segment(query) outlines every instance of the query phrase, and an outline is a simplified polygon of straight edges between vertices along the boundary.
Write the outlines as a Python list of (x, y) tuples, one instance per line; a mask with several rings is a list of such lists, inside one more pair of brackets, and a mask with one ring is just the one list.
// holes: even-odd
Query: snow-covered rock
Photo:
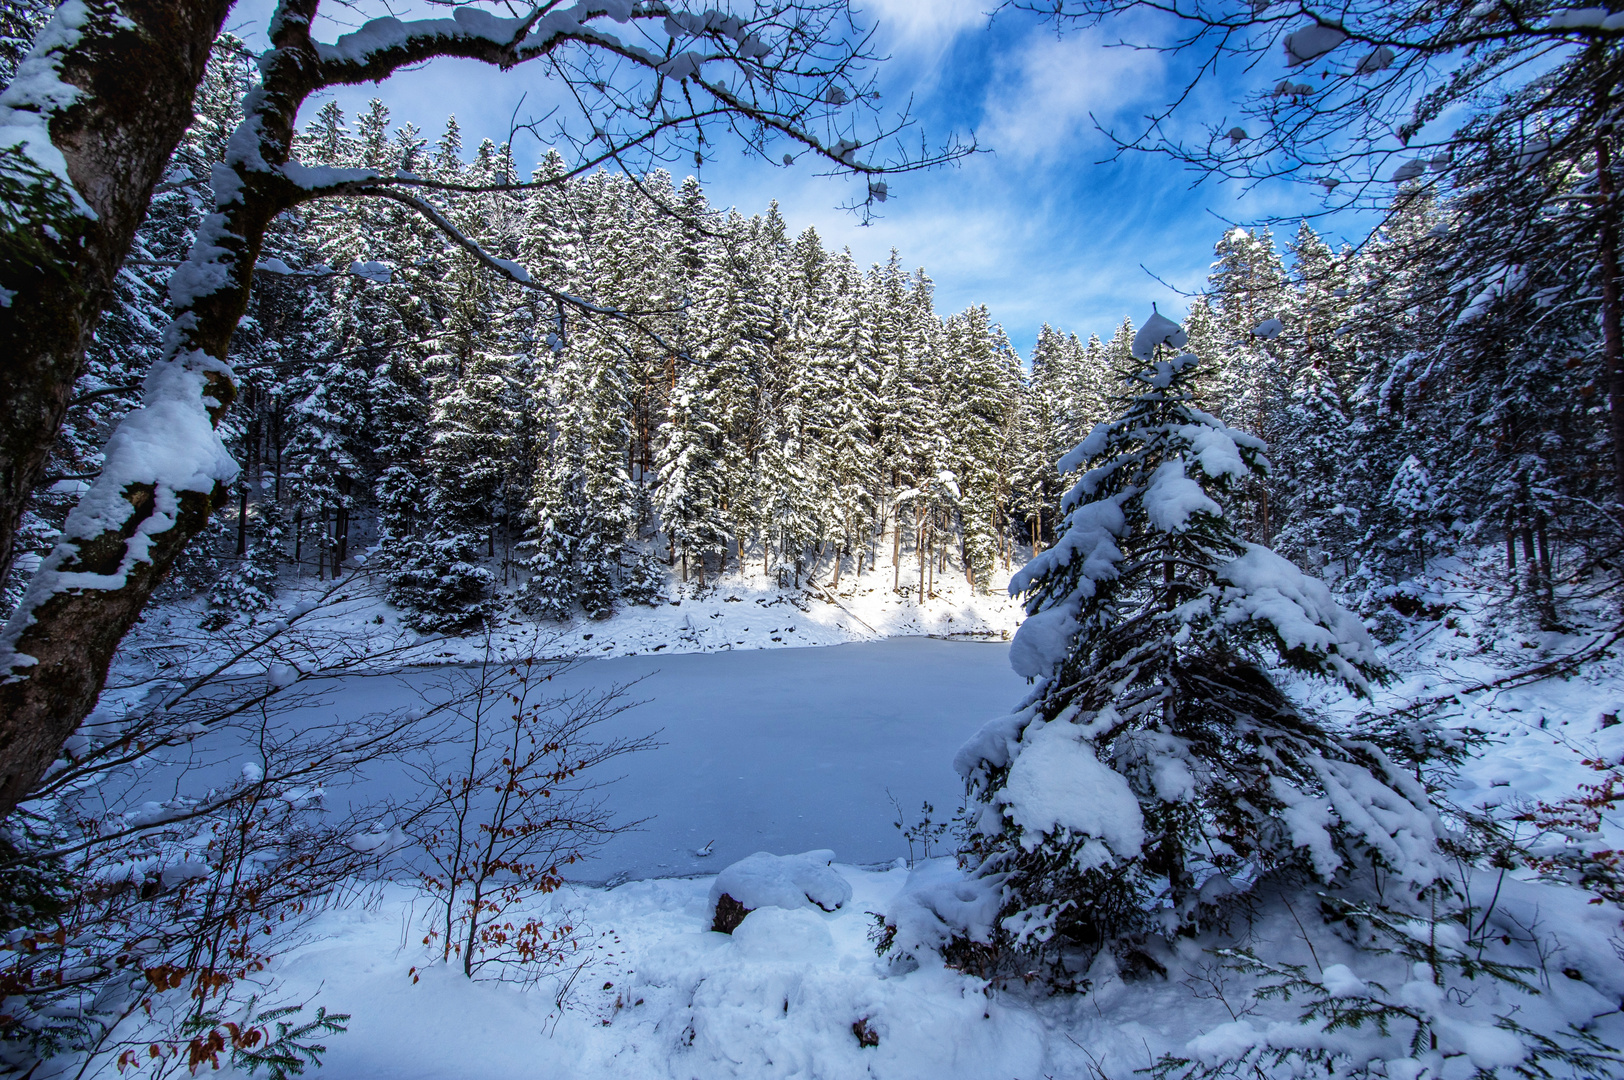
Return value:
[(955, 936), (983, 944), (991, 941), (1002, 899), (1002, 875), (968, 879), (950, 857), (924, 862), (910, 872), (906, 884), (887, 907), (885, 914), (887, 925), (895, 929), (893, 945), (901, 956), (923, 959)]
[(719, 906), (725, 908), (724, 897), (730, 900), (733, 908), (743, 908), (746, 914), (765, 908), (797, 909), (815, 907), (827, 912), (839, 910), (851, 899), (852, 891), (849, 882), (831, 867), (835, 852), (825, 849), (787, 856), (758, 852), (725, 868), (713, 882), (708, 901), (714, 927), (730, 933), (740, 923), (719, 917)]

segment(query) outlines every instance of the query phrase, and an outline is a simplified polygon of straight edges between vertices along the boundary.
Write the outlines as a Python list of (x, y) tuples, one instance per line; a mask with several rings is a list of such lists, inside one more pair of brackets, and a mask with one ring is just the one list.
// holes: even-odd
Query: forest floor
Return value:
[[(840, 910), (761, 908), (730, 937), (709, 931), (709, 877), (656, 877), (608, 887), (569, 886), (538, 901), (532, 914), (575, 929), (555, 968), (523, 981), (470, 982), (421, 945), (428, 900), (409, 884), (387, 884), (322, 914), (289, 944), (274, 968), (281, 997), (351, 1013), (348, 1032), (331, 1038), (325, 1077), (360, 1078), (734, 1077), (1129, 1078), (1167, 1053), (1203, 1058), (1294, 1027), (1297, 1002), (1256, 998), (1259, 980), (1223, 965), (1212, 949), (1250, 946), (1275, 963), (1298, 964), (1327, 987), (1376, 978), (1418, 1001), (1430, 992), (1403, 957), (1356, 947), (1312, 914), (1312, 895), (1263, 894), (1234, 926), (1157, 953), (1165, 974), (1125, 979), (1108, 960), (1095, 964), (1086, 993), (1048, 997), (1019, 979), (987, 982), (925, 955), (917, 969), (877, 957), (871, 932), (913, 880), (952, 873), (950, 859), (873, 866), (835, 865), (854, 893)], [(1510, 815), (1517, 807), (1568, 796), (1596, 775), (1584, 762), (1624, 757), (1624, 663), (1603, 651), (1618, 615), (1597, 605), (1570, 604), (1564, 632), (1543, 632), (1497, 581), (1494, 567), (1452, 561), (1434, 568), (1426, 610), (1396, 624), (1387, 657), (1398, 678), (1366, 704), (1310, 681), (1288, 680), (1289, 692), (1333, 718), (1439, 698), (1449, 702), (1447, 723), (1487, 734), (1451, 784), (1450, 801)], [(1576, 888), (1482, 871), (1463, 872), (1461, 884), (1500, 935), (1495, 958), (1524, 966), (1534, 995), (1485, 978), (1450, 987), (1452, 1020), (1438, 1025), (1445, 1079), (1509, 1061), (1495, 1017), (1513, 1015), (1527, 1030), (1554, 1035), (1570, 1023), (1590, 1023), (1605, 1044), (1623, 1046), (1620, 912)], [(616, 652), (680, 625), (698, 649), (822, 643), (821, 634), (852, 633), (831, 613), (827, 622), (724, 581), (714, 593), (650, 615), (630, 614), (576, 632), (613, 640)], [(893, 600), (885, 588), (854, 613), (880, 627), (928, 626), (881, 618)], [(1400, 1046), (1376, 1075), (1439, 1076), (1411, 1071)], [(922, 736), (916, 753), (950, 759), (954, 747)], [(1613, 820), (1604, 828), (1610, 845), (1624, 847), (1624, 830)], [(915, 678), (905, 665), (893, 665), (889, 678)]]
[[(920, 601), (920, 569), (905, 551), (899, 573), (885, 550), (878, 565), (855, 575), (849, 566), (836, 585), (827, 559), (815, 564), (797, 585), (788, 575), (777, 581), (754, 563), (700, 583), (670, 572), (666, 600), (656, 605), (623, 605), (609, 618), (535, 623), (510, 604), (496, 619), (492, 633), (494, 644), (514, 646), (539, 639), (549, 654), (605, 657), (806, 647), (907, 636), (1008, 640), (1023, 616), (1020, 603), (1006, 595), (1011, 569), (999, 562), (985, 590), (974, 589), (955, 565), (927, 575), (925, 602)], [(365, 574), (364, 558), (343, 603), (327, 605), (326, 626), (385, 646), (420, 637), (424, 643), (402, 662), (458, 663), (482, 660), (488, 644), (484, 636), (416, 635), (403, 624), (400, 612), (382, 599), (382, 586)], [(199, 638), (196, 628), (207, 610), (202, 596), (157, 605), (134, 634), (123, 658), (133, 658), (145, 646)], [(334, 583), (286, 573), (279, 585), (279, 608), (290, 609), (320, 597)], [(1014, 569), (1025, 563), (1025, 552), (1018, 554)]]

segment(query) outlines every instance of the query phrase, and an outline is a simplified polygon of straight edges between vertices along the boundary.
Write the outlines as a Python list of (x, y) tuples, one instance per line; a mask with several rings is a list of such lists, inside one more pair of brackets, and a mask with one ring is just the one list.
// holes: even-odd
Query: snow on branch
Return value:
[(1264, 546), (1247, 544), (1245, 553), (1219, 570), (1219, 578), (1224, 587), (1221, 618), (1229, 624), (1251, 622), (1266, 627), (1288, 662), (1337, 679), (1361, 696), (1368, 696), (1371, 674), (1379, 678), (1383, 670), (1374, 641), (1360, 619), (1337, 603), (1325, 584)]
[[(215, 429), (208, 405), (217, 403), (213, 389), (223, 367), (200, 352), (158, 362), (146, 380), (142, 404), (121, 420), (105, 446), (103, 470), (67, 517), (60, 540), (30, 581), (27, 593), (0, 638), (0, 680), (35, 664), (35, 658), (17, 649), (19, 638), (33, 622), (33, 612), (55, 595), (74, 591), (123, 589), (136, 564), (150, 561), (155, 536), (173, 528), (181, 512), (181, 497), (190, 492), (207, 497), (236, 478), (239, 469)], [(122, 555), (110, 573), (76, 567), (81, 543), (111, 534), (122, 539)], [(146, 503), (151, 509), (128, 529), (138, 503)]]

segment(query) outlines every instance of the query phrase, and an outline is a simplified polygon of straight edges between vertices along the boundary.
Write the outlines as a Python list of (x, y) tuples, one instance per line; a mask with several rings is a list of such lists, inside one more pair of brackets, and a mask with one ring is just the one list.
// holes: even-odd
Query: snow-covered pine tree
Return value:
[(1454, 306), (1439, 266), (1441, 213), (1435, 199), (1418, 189), (1402, 192), (1381, 229), (1369, 239), (1357, 264), (1350, 336), (1357, 355), (1358, 381), (1350, 395), (1355, 437), (1353, 452), (1345, 456), (1345, 484), (1361, 516), (1360, 561), (1345, 588), (1367, 609), (1386, 604), (1394, 590), (1411, 591), (1408, 581), (1419, 569), (1416, 545), (1397, 537), (1407, 526), (1407, 511), (1388, 500), (1394, 479), (1409, 456), (1424, 464), (1438, 460), (1449, 423), (1436, 410), (1449, 408), (1447, 395), (1438, 395), (1435, 375), (1442, 369), (1441, 333)]
[(1158, 314), (1139, 331), (1118, 419), (1098, 425), (1060, 468), (1089, 467), (1064, 502), (1065, 519), (1058, 541), (1013, 578), (1010, 591), (1026, 594), (1028, 614), (1011, 647), (1012, 666), (1039, 684), (1015, 714), (992, 722), (959, 753), (978, 814), (965, 855), (979, 878), (1002, 888), (997, 942), (1080, 970), (1091, 954), (1148, 933), (1173, 933), (1197, 927), (1219, 899), (1272, 874), (1302, 874), (1341, 884), (1368, 869), (1417, 889), (1432, 885), (1439, 869), (1433, 853), (1434, 820), (1423, 790), (1369, 745), (1336, 736), (1280, 692), (1264, 664), (1271, 655), (1291, 668), (1340, 681), (1358, 694), (1383, 672), (1363, 623), (1336, 605), (1326, 587), (1265, 547), (1243, 542), (1224, 504), (1262, 473), (1262, 444), (1194, 406), (1200, 368), (1178, 327)]
[[(1571, 141), (1561, 133), (1572, 117), (1555, 118), (1539, 137), (1550, 140), (1554, 153), (1529, 155), (1524, 132), (1504, 128), (1485, 116), (1472, 124), (1474, 151), (1451, 175), (1456, 196), (1424, 239), (1452, 296), (1432, 379), (1448, 388), (1427, 401), (1428, 411), (1449, 417), (1434, 426), (1447, 435), (1426, 460), (1432, 466), (1440, 501), (1465, 541), (1503, 540), (1509, 584), (1531, 602), (1538, 621), (1557, 626), (1556, 579), (1586, 574), (1596, 552), (1615, 544), (1616, 517), (1603, 510), (1616, 499), (1615, 463), (1609, 459), (1620, 401), (1601, 406), (1606, 383), (1593, 359), (1605, 354), (1596, 264), (1587, 208), (1607, 205), (1598, 195), (1606, 175), (1595, 167), (1597, 145)], [(1535, 212), (1534, 207), (1567, 207), (1563, 212)], [(1561, 568), (1564, 555), (1578, 559)]]
[(950, 466), (957, 480), (960, 494), (956, 524), (961, 536), (963, 569), (973, 588), (985, 592), (1007, 532), (1007, 514), (1013, 464), (1010, 456), (1021, 377), (1019, 362), (1000, 327), (992, 323), (986, 306), (977, 305), (949, 320), (946, 333), (949, 364), (943, 374), (947, 382), (941, 403), (946, 428), (952, 432)]
[[(636, 489), (627, 471), (630, 427), (627, 417), (627, 388), (623, 354), (605, 339), (608, 328), (581, 320), (552, 364), (554, 393), (543, 404), (548, 411), (549, 431), (527, 516), (533, 523), (525, 543), (530, 576), (520, 590), (520, 604), (540, 617), (562, 620), (573, 616), (577, 604), (595, 619), (610, 615), (629, 571), (646, 562), (631, 542), (636, 525)], [(647, 582), (639, 576), (631, 600), (648, 602)]]
[(1079, 439), (1066, 440), (1066, 417), (1069, 376), (1069, 344), (1064, 336), (1046, 323), (1041, 326), (1030, 359), (1030, 374), (1022, 386), (1019, 415), (1018, 448), (1013, 479), (1012, 514), (1035, 554), (1052, 539), (1060, 493), (1060, 479), (1051, 466)]
[(1273, 341), (1290, 383), (1271, 447), (1271, 501), (1275, 523), (1274, 548), (1303, 566), (1343, 578), (1352, 571), (1360, 518), (1347, 483), (1346, 454), (1356, 442), (1347, 394), (1354, 363), (1349, 321), (1352, 304), (1348, 282), (1348, 257), (1335, 254), (1304, 221), (1290, 247), (1294, 260), (1282, 331)]
[[(1217, 258), (1210, 271), (1207, 309), (1189, 323), (1190, 342), (1212, 371), (1209, 408), (1225, 422), (1265, 440), (1274, 439), (1290, 381), (1282, 358), (1273, 344), (1289, 302), (1286, 273), (1270, 230), (1229, 229), (1214, 248)], [(1257, 543), (1271, 544), (1275, 527), (1270, 486), (1266, 476), (1254, 482), (1245, 506), (1231, 508), (1246, 535)]]
[[(1117, 388), (1114, 382), (1112, 356), (1097, 335), (1091, 335), (1087, 343), (1081, 343), (1073, 334), (1067, 341), (1068, 371), (1064, 429), (1067, 447), (1080, 442), (1095, 424), (1111, 415)], [(1132, 333), (1131, 322), (1124, 322), (1125, 340), (1131, 343)]]
[(0, 86), (10, 82), (18, 64), (28, 51), (38, 31), (48, 18), (54, 5), (42, 0), (10, 0), (0, 7)]
[(715, 416), (715, 397), (707, 369), (694, 363), (681, 362), (670, 397), (669, 412), (659, 453), (660, 469), (653, 499), (674, 559), (679, 561), (686, 582), (691, 559), (719, 545), (726, 534), (726, 524), (721, 513), (722, 484), (720, 450), (723, 434)]
[(1350, 504), (1345, 483), (1345, 454), (1354, 441), (1351, 418), (1341, 389), (1326, 367), (1312, 360), (1297, 373), (1278, 430), (1279, 438), (1270, 460), (1274, 466), (1278, 531), (1274, 547), (1300, 564), (1314, 570), (1325, 569), (1342, 578), (1351, 573), (1356, 553), (1353, 545), (1361, 534), (1359, 510)]
[(392, 541), (388, 553), (391, 575), (390, 600), (407, 611), (407, 622), (422, 630), (463, 630), (480, 625), (497, 604), (494, 573), (478, 561), (493, 554), (502, 501), (509, 493), (511, 443), (517, 422), (518, 381), (515, 358), (501, 329), (495, 326), (498, 298), (478, 270), (466, 265), (453, 281), (451, 315), (441, 344), (446, 350), (425, 361), (430, 395), (427, 454), (429, 478), (428, 516), (414, 535)]
[[(817, 512), (840, 553), (856, 554), (858, 570), (870, 556), (880, 502), (880, 463), (872, 437), (877, 421), (876, 384), (870, 356), (864, 349), (862, 279), (848, 253), (826, 258), (814, 231), (809, 229), (795, 242), (792, 298), (795, 343), (807, 366), (807, 441), (818, 449), (815, 464), (819, 477), (812, 487), (819, 504)], [(841, 563), (838, 554), (832, 580), (838, 585)]]

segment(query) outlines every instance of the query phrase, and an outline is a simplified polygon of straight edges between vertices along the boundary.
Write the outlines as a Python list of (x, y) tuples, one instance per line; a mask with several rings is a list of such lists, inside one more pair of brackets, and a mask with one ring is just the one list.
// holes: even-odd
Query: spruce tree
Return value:
[(1117, 419), (1098, 425), (1059, 467), (1088, 469), (1063, 502), (1065, 518), (1058, 541), (1013, 578), (1010, 591), (1026, 595), (1028, 616), (1011, 646), (1011, 665), (1038, 685), (1015, 715), (990, 723), (959, 755), (980, 815), (965, 853), (979, 877), (1002, 887), (998, 943), (1061, 962), (1069, 951), (1120, 947), (1147, 933), (1185, 932), (1202, 924), (1219, 898), (1272, 875), (1308, 875), (1339, 884), (1372, 867), (1420, 890), (1434, 881), (1433, 822), (1423, 791), (1372, 747), (1334, 734), (1284, 696), (1263, 665), (1268, 658), (1363, 693), (1383, 672), (1364, 625), (1334, 603), (1326, 587), (1268, 549), (1242, 540), (1227, 507), (1261, 472), (1262, 444), (1195, 406), (1202, 370), (1177, 326), (1156, 315), (1137, 334)]

